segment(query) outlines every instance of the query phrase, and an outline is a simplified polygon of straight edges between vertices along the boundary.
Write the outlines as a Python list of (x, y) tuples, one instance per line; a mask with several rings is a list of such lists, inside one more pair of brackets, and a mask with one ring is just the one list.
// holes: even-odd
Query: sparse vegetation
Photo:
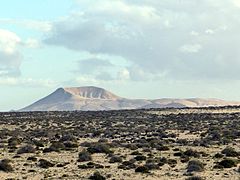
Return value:
[(109, 163), (121, 163), (122, 161), (122, 157), (114, 155), (114, 156), (111, 157), (109, 161)]
[(135, 171), (136, 172), (145, 173), (149, 173), (149, 170), (147, 166), (140, 166), (136, 168)]
[(35, 149), (32, 145), (28, 145), (21, 147), (17, 152), (18, 154), (29, 153), (35, 153), (36, 150)]
[[(220, 178), (225, 176), (233, 179), (239, 175), (239, 159), (240, 117), (240, 113), (225, 113), (224, 111), (229, 109), (222, 107), (218, 113), (212, 113), (213, 108), (200, 109), (199, 113), (195, 113), (192, 109), (134, 110), (91, 112), (18, 112), (0, 113), (0, 141), (1, 159), (8, 158), (13, 160), (4, 160), (0, 161), (0, 169), (2, 173), (9, 172), (8, 175), (21, 174), (19, 178), (24, 179), (31, 179), (32, 175), (44, 171), (42, 179), (79, 179), (90, 178), (123, 179), (126, 177), (132, 179), (148, 177), (154, 179), (160, 174), (164, 174), (164, 178), (171, 179), (175, 176), (183, 179), (194, 180), (214, 178), (215, 175)], [(99, 170), (99, 174), (95, 176), (92, 172)], [(169, 172), (162, 172), (166, 170), (167, 168)]]
[(98, 172), (94, 172), (94, 174), (93, 175), (89, 177), (89, 179), (94, 180), (103, 180), (107, 179)]
[(199, 172), (204, 171), (204, 164), (198, 160), (192, 160), (188, 162), (187, 171), (190, 172)]
[(191, 176), (193, 177), (189, 177), (185, 180), (202, 180), (204, 179), (198, 176)]
[(11, 161), (12, 160), (6, 159), (4, 159), (0, 161), (0, 170), (6, 172), (12, 172), (13, 170), (13, 168), (11, 164), (10, 165)]
[(218, 163), (218, 166), (225, 168), (231, 168), (237, 166), (237, 160), (229, 159), (225, 159), (221, 161)]
[(78, 161), (80, 162), (91, 161), (92, 159), (91, 154), (85, 150), (83, 150), (83, 151), (79, 153)]
[(91, 145), (87, 150), (88, 152), (92, 154), (97, 153), (102, 153), (109, 154), (113, 152), (110, 150), (110, 146), (106, 144), (102, 143), (95, 143)]
[(235, 150), (234, 148), (230, 147), (226, 147), (223, 151), (222, 149), (222, 154), (224, 154), (228, 157), (236, 157), (240, 155), (240, 153)]
[(49, 161), (44, 159), (40, 159), (39, 162), (39, 167), (43, 168), (47, 168), (55, 166), (54, 165), (54, 164), (50, 162)]

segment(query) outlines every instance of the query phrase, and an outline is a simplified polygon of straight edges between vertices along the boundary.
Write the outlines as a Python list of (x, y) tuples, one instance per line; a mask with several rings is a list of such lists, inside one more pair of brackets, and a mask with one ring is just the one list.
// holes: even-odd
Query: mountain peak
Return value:
[(192, 99), (157, 99), (153, 100), (145, 99), (128, 99), (117, 96), (110, 92), (102, 88), (97, 87), (93, 86), (86, 86), (82, 87), (72, 87), (60, 88), (55, 91), (49, 95), (26, 107), (20, 110), (23, 111), (61, 111), (84, 110), (108, 110), (131, 109), (138, 109), (145, 108), (143, 109), (156, 108), (161, 108), (172, 107), (176, 108), (189, 107), (200, 107), (217, 106), (240, 105), (240, 102), (234, 102), (212, 99), (202, 99), (198, 98)]
[(93, 86), (84, 86), (82, 87), (67, 87), (63, 88), (64, 90), (65, 91), (69, 93), (74, 96), (80, 97), (80, 98), (97, 99), (115, 100), (120, 98), (120, 97), (102, 88)]

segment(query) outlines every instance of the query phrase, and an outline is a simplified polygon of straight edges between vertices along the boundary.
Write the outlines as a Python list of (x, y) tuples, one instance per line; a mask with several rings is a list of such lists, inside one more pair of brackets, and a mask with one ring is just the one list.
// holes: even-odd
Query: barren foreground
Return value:
[(111, 179), (135, 180), (146, 179), (187, 179), (191, 180), (212, 179), (226, 179), (239, 180), (240, 174), (240, 109), (236, 107), (226, 108), (180, 109), (132, 110), (92, 112), (22, 112), (0, 113), (0, 179), (94, 179), (98, 180)]

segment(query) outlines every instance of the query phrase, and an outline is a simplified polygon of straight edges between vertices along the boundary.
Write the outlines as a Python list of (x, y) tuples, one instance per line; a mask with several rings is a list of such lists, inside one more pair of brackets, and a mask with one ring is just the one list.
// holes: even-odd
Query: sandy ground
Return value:
[[(78, 165), (87, 163), (85, 162), (77, 162), (79, 153), (85, 148), (81, 146), (69, 151), (62, 150), (59, 152), (55, 152), (43, 153), (41, 149), (40, 149), (33, 153), (20, 154), (18, 158), (16, 152), (9, 152), (8, 148), (7, 139), (1, 139), (0, 159), (10, 159), (14, 170), (13, 172), (6, 172), (0, 171), (0, 179), (26, 179), (31, 180), (50, 179), (54, 180), (63, 179), (88, 179), (95, 171), (99, 171), (104, 176), (108, 179), (125, 180), (183, 180), (190, 177), (186, 169), (188, 163), (182, 163), (179, 157), (173, 156), (174, 152), (177, 147), (180, 151), (186, 151), (187, 149), (191, 149), (208, 154), (209, 156), (197, 158), (206, 164), (203, 172), (193, 172), (191, 175), (199, 176), (207, 180), (240, 180), (240, 172), (236, 172), (240, 165), (239, 163), (236, 167), (224, 169), (215, 169), (213, 168), (217, 160), (212, 157), (216, 154), (220, 152), (228, 146), (233, 147), (236, 151), (240, 152), (240, 141), (225, 145), (212, 145), (208, 147), (196, 146), (182, 146), (172, 143), (168, 145), (169, 149), (168, 151), (159, 151), (155, 149), (150, 150), (154, 157), (165, 157), (168, 159), (174, 159), (178, 161), (175, 167), (171, 167), (170, 165), (166, 164), (155, 170), (151, 170), (150, 173), (136, 173), (135, 169), (127, 170), (119, 169), (118, 166), (122, 163), (109, 163), (109, 159), (108, 155), (101, 153), (92, 155), (92, 162), (100, 164), (104, 166), (104, 168), (98, 169), (79, 169)], [(162, 115), (184, 113), (238, 113), (240, 111), (236, 109), (220, 110), (208, 110), (195, 109), (191, 110), (180, 110), (154, 111), (147, 112), (151, 114)], [(177, 135), (176, 139), (186, 139), (190, 141), (193, 141), (201, 138), (199, 133), (192, 133), (188, 130), (184, 131), (180, 130), (166, 130), (167, 133), (173, 133)], [(129, 160), (134, 158), (134, 155), (129, 155), (134, 151), (124, 147), (119, 147), (117, 148), (112, 148), (115, 155), (124, 156), (123, 161)], [(55, 164), (55, 166), (46, 169), (39, 167), (38, 159), (45, 159)], [(80, 144), (84, 142), (97, 142), (100, 138), (79, 138), (77, 143)], [(16, 125), (0, 124), (0, 130), (6, 129), (13, 130), (19, 127)], [(29, 123), (26, 128), (41, 128), (41, 125), (34, 123)], [(143, 155), (148, 156), (149, 152), (145, 152), (143, 147), (138, 149)], [(36, 162), (27, 160), (27, 158), (33, 156), (37, 158)], [(135, 166), (140, 166), (146, 163), (143, 161), (137, 161)], [(52, 127), (58, 127), (58, 123), (50, 122)], [(66, 164), (64, 167), (57, 167), (56, 164)], [(16, 147), (19, 148), (25, 144), (21, 144)], [(240, 156), (234, 158), (240, 160)], [(118, 125), (122, 123), (120, 122), (115, 124)], [(70, 122), (68, 126), (72, 126)], [(192, 160), (196, 158), (191, 158)]]

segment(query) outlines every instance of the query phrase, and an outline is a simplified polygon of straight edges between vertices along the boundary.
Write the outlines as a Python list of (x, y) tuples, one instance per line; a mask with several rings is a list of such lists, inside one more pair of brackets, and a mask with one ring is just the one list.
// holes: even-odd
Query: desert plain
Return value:
[(53, 180), (62, 179), (129, 180), (167, 180), (171, 179), (188, 180), (200, 180), (204, 179), (219, 180), (240, 180), (240, 107), (236, 106), (230, 107), (188, 108), (176, 109), (172, 108), (160, 109), (153, 109), (101, 111), (82, 111), (24, 112), (12, 112), (0, 113), (0, 179), (16, 180), (24, 179), (35, 180), (46, 179)]

